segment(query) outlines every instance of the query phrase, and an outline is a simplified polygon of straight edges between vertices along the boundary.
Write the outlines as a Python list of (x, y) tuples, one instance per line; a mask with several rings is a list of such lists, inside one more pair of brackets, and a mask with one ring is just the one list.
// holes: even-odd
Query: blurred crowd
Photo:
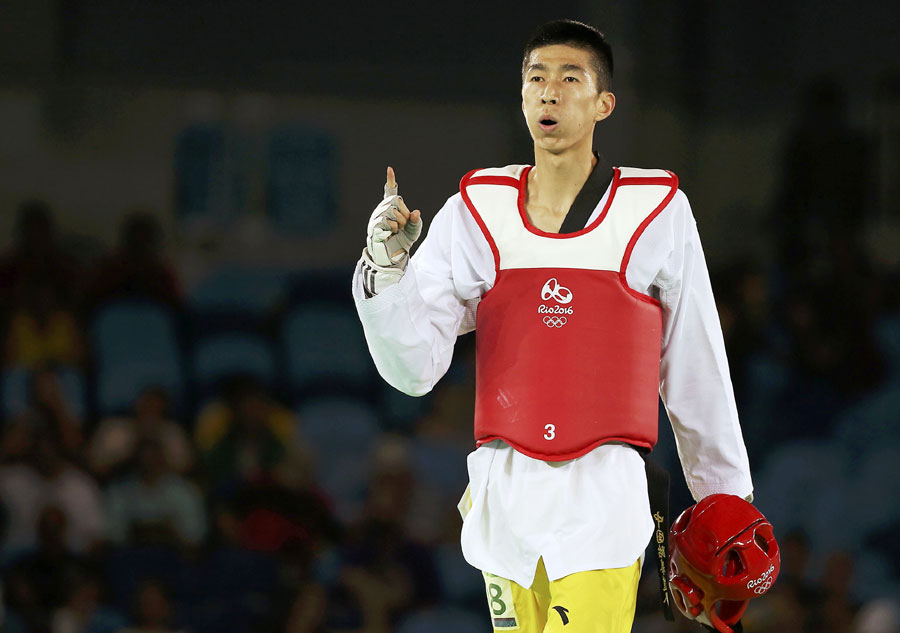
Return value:
[[(177, 382), (148, 380), (126, 388), (127, 407), (104, 395), (110, 377), (100, 359), (104, 340), (97, 320), (109, 306), (140, 303), (185, 324), (197, 315), (176, 269), (164, 256), (162, 231), (153, 214), (135, 211), (123, 222), (118, 247), (107, 253), (68, 249), (48, 204), (36, 199), (19, 206), (13, 243), (0, 258), (3, 371), (0, 387), (0, 564), (2, 568), (2, 630), (9, 633), (204, 632), (412, 633), (490, 630), (482, 579), (460, 557), (456, 503), (466, 484), (474, 391), (473, 336), (460, 339), (452, 369), (431, 395), (408, 399), (378, 381), (357, 331), (326, 329), (342, 322), (359, 329), (349, 296), (349, 269), (307, 284), (300, 303), (328, 295), (324, 321), (304, 320), (300, 355), (314, 364), (301, 383), (278, 380), (284, 362), (249, 373), (229, 365), (205, 383), (189, 362)], [(787, 153), (783, 194), (768, 226), (776, 250), (765, 262), (747, 259), (712, 274), (760, 509), (774, 522), (782, 549), (782, 574), (767, 598), (750, 604), (744, 629), (760, 633), (899, 633), (900, 550), (892, 536), (900, 531), (900, 424), (900, 285), (896, 272), (870, 260), (859, 228), (865, 216), (866, 143), (841, 124), (841, 96), (826, 85), (815, 88)], [(634, 632), (698, 631), (682, 617), (672, 626), (659, 615), (656, 577), (645, 569)], [(276, 345), (289, 305), (282, 303), (254, 322), (255, 334)], [(359, 351), (367, 363), (360, 378), (324, 370), (330, 356), (346, 360)], [(680, 469), (672, 438), (663, 430), (657, 457), (677, 476)], [(176, 344), (190, 356), (208, 319), (184, 327)], [(691, 504), (683, 490), (673, 491), (673, 511)], [(137, 327), (128, 334), (138, 345), (149, 333)]]
[[(780, 191), (765, 229), (772, 249), (766, 260), (746, 258), (711, 272), (737, 403), (754, 478), (754, 502), (772, 522), (781, 546), (782, 574), (764, 599), (752, 601), (743, 620), (747, 631), (771, 633), (888, 633), (900, 631), (900, 557), (895, 536), (900, 530), (900, 289), (900, 270), (871, 251), (866, 231), (875, 213), (875, 143), (849, 126), (846, 95), (837, 83), (827, 79), (807, 87), (786, 145)], [(644, 633), (667, 630), (661, 625), (639, 619), (634, 631)], [(678, 472), (674, 448), (661, 446), (671, 472)], [(692, 501), (676, 491), (673, 508), (681, 510)], [(681, 630), (694, 630), (686, 622)]]
[[(18, 209), (15, 242), (0, 260), (4, 343), (0, 456), (0, 551), (3, 573), (3, 632), (98, 633), (108, 631), (392, 631), (402, 621), (413, 627), (450, 596), (462, 614), (482, 604), (480, 574), (465, 567), (458, 552), (455, 504), (465, 480), (465, 456), (469, 448), (471, 388), (461, 376), (430, 399), (408, 399), (409, 419), (371, 419), (379, 401), (370, 388), (332, 378), (309, 390), (332, 398), (295, 398), (250, 372), (224, 373), (212, 388), (179, 398), (159, 384), (143, 384), (126, 410), (112, 410), (97, 398), (99, 344), (90, 327), (105, 306), (140, 301), (183, 316), (189, 311), (175, 271), (162, 255), (161, 231), (152, 214), (136, 213), (123, 222), (119, 249), (90, 259), (67, 251), (46, 203), (29, 200)], [(336, 445), (325, 455), (307, 436)], [(432, 465), (426, 482), (414, 474), (427, 466)], [(135, 329), (129, 335), (138, 340), (147, 333)], [(342, 271), (341, 290), (347, 287), (346, 271)], [(65, 378), (76, 376), (74, 391)], [(336, 352), (341, 341), (326, 342)]]

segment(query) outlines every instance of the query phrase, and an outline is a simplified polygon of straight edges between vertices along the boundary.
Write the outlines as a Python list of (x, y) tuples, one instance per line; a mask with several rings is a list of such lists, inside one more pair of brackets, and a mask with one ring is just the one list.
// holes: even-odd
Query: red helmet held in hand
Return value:
[(771, 524), (752, 504), (734, 495), (716, 494), (707, 497), (684, 511), (673, 524), (670, 533), (671, 557), (669, 567), (670, 586), (676, 605), (685, 616), (711, 626), (721, 633), (733, 633), (733, 626), (739, 621), (751, 599), (765, 594), (773, 584), (780, 570), (780, 555)]

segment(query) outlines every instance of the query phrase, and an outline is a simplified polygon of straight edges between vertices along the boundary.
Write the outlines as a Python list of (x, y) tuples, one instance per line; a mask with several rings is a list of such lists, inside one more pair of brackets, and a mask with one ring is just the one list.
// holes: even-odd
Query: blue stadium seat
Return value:
[(328, 397), (308, 401), (297, 409), (301, 433), (310, 443), (314, 451), (316, 479), (323, 491), (335, 502), (337, 514), (341, 519), (348, 520), (354, 517), (361, 507), (370, 473), (370, 457), (380, 431), (378, 418), (373, 410), (364, 403), (352, 400)]
[(197, 284), (190, 292), (188, 298), (189, 309), (195, 313), (232, 312), (260, 316), (268, 314), (279, 306), (288, 293), (289, 274), (282, 269), (264, 268), (251, 268), (234, 265), (229, 265), (214, 271)]
[(221, 379), (238, 374), (249, 374), (265, 385), (272, 385), (276, 376), (276, 362), (274, 353), (268, 341), (261, 335), (250, 332), (225, 332), (196, 342), (193, 353), (193, 378), (200, 393), (210, 393)]
[(296, 125), (285, 125), (273, 130), (270, 135), (268, 149), (267, 213), (273, 225), (281, 232), (310, 234), (321, 233), (334, 227), (336, 215), (336, 175), (337, 169), (334, 141), (330, 135), (319, 129)]
[[(27, 412), (30, 406), (29, 385), (31, 373), (29, 369), (24, 367), (11, 367), (3, 372), (0, 381), (0, 399), (2, 403), (1, 417), (8, 420)], [(84, 420), (86, 414), (85, 381), (83, 374), (79, 369), (72, 367), (58, 367), (56, 371), (65, 398), (71, 407), (74, 414), (78, 419)]]
[(282, 327), (282, 346), (287, 356), (286, 363), (288, 377), (293, 387), (300, 387), (323, 380), (333, 380), (360, 385), (366, 384), (371, 379), (373, 366), (358, 317), (353, 309), (323, 302), (297, 305), (286, 315)]
[(175, 143), (174, 161), (175, 181), (175, 213), (182, 222), (198, 222), (215, 225), (225, 225), (238, 215), (245, 205), (246, 184), (239, 161), (234, 160), (234, 148), (239, 140), (232, 130), (222, 123), (193, 124), (178, 134)]
[(172, 396), (173, 403), (180, 404), (183, 390), (182, 363), (175, 316), (169, 308), (152, 302), (122, 301), (107, 304), (98, 311), (91, 325), (91, 341), (97, 368), (97, 403), (102, 415), (129, 410), (140, 391), (148, 386), (157, 385), (164, 387)]

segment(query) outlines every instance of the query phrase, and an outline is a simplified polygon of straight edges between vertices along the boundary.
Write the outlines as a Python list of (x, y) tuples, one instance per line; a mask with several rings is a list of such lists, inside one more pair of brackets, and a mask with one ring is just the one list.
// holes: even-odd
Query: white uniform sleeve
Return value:
[[(626, 275), (630, 286), (659, 297), (663, 312), (663, 334), (660, 373), (660, 394), (672, 425), (687, 485), (696, 501), (716, 492), (748, 497), (753, 489), (747, 455), (738, 418), (721, 328), (697, 228), (686, 196), (679, 190), (668, 206), (647, 228), (636, 244)], [(648, 287), (640, 288), (640, 278), (653, 269), (657, 271)]]
[(428, 393), (449, 368), (456, 337), (474, 329), (474, 313), (478, 300), (493, 284), (495, 275), (493, 258), (486, 240), (465, 205), (459, 193), (450, 198), (432, 220), (427, 235), (411, 258), (401, 281), (369, 299), (364, 298), (361, 275), (361, 261), (357, 265), (353, 280), (352, 291), (371, 355), (380, 374), (389, 384), (408, 395), (419, 396)]

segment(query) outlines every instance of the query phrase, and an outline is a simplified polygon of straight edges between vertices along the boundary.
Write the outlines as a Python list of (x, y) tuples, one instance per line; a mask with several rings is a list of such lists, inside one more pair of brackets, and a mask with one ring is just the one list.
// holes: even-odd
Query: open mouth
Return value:
[(539, 124), (541, 128), (546, 131), (550, 131), (556, 127), (558, 123), (553, 119), (545, 117), (545, 118), (540, 119)]

